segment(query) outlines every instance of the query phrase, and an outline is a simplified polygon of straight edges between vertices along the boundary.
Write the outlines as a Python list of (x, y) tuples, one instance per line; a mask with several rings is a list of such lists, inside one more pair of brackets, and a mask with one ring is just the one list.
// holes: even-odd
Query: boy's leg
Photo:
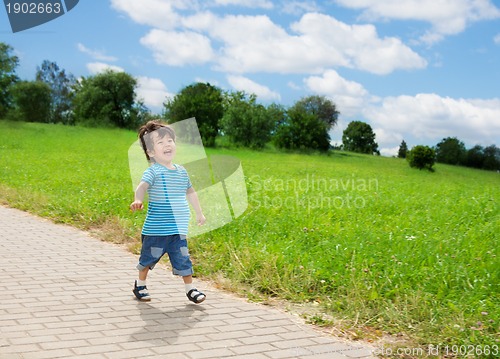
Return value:
[(186, 235), (175, 235), (169, 236), (169, 248), (168, 252), (174, 275), (182, 276), (185, 286), (186, 294), (189, 300), (197, 304), (203, 302), (206, 298), (205, 294), (199, 291), (194, 287), (192, 278), (193, 270), (187, 244)]
[(147, 278), (148, 273), (150, 269), (151, 268), (148, 267), (144, 268), (145, 269), (139, 271), (139, 280), (143, 282), (145, 282)]
[(133, 292), (137, 299), (141, 301), (148, 301), (152, 300), (147, 289), (146, 283), (147, 275), (149, 271), (150, 267), (147, 267), (139, 271), (139, 279), (135, 281), (134, 286)]
[(137, 268), (139, 271), (138, 278), (135, 282), (133, 291), (137, 299), (141, 301), (150, 301), (151, 299), (146, 286), (146, 281), (148, 273), (162, 257), (166, 250), (165, 243), (165, 236), (153, 236), (141, 235), (142, 246), (139, 261)]

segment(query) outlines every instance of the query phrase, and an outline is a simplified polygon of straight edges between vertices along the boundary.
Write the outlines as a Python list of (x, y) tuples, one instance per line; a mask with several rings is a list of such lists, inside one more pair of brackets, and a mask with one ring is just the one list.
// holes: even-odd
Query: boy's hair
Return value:
[(158, 120), (152, 120), (141, 126), (138, 132), (138, 138), (139, 136), (141, 146), (143, 149), (147, 159), (150, 162), (155, 160), (151, 159), (148, 154), (148, 150), (153, 150), (154, 146), (153, 140), (151, 135), (154, 131), (158, 134), (159, 138), (163, 138), (167, 135), (175, 141), (175, 132), (171, 127), (164, 123)]

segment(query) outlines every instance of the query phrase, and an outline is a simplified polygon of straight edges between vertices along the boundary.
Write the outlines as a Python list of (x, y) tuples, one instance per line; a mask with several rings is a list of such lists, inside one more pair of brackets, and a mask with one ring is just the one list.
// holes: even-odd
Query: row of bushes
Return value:
[(399, 148), (398, 157), (403, 158), (407, 158), (411, 167), (422, 169), (426, 168), (432, 171), (432, 167), (436, 162), (440, 163), (465, 166), (480, 169), (500, 171), (500, 149), (496, 145), (492, 145), (485, 147), (477, 145), (468, 150), (465, 147), (464, 143), (456, 138), (446, 137), (434, 147), (424, 146), (417, 146), (408, 151), (405, 141), (403, 141)]

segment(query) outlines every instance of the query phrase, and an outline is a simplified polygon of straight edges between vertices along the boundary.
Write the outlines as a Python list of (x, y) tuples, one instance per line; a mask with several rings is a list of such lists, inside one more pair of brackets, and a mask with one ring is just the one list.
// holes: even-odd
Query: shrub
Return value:
[(411, 149), (407, 155), (407, 159), (411, 168), (417, 168), (421, 170), (425, 168), (432, 172), (435, 170), (432, 167), (436, 160), (436, 155), (435, 150), (427, 146), (421, 145), (416, 146)]
[(15, 105), (13, 110), (9, 113), (9, 117), (16, 120), (30, 122), (49, 122), (51, 102), (51, 90), (48, 85), (40, 81), (20, 81), (13, 85), (11, 90)]

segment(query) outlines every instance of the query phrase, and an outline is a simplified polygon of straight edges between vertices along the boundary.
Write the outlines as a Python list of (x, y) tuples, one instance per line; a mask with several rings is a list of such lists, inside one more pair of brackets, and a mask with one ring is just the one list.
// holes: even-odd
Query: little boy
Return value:
[(182, 276), (185, 286), (186, 294), (189, 300), (197, 304), (203, 302), (207, 296), (195, 288), (192, 282), (193, 269), (188, 250), (186, 238), (190, 214), (188, 200), (195, 212), (198, 225), (203, 225), (206, 220), (201, 209), (197, 194), (192, 186), (187, 172), (185, 168), (172, 162), (176, 152), (175, 134), (172, 128), (156, 120), (147, 123), (139, 129), (139, 139), (147, 159), (151, 165), (144, 173), (140, 183), (136, 189), (134, 201), (130, 206), (131, 211), (143, 210), (143, 202), (146, 191), (148, 195), (148, 207), (146, 219), (142, 231), (142, 247), (138, 265), (139, 277), (135, 282), (133, 292), (139, 301), (151, 301), (146, 284), (146, 280), (149, 270), (153, 268), (166, 252), (169, 257), (174, 275)]

